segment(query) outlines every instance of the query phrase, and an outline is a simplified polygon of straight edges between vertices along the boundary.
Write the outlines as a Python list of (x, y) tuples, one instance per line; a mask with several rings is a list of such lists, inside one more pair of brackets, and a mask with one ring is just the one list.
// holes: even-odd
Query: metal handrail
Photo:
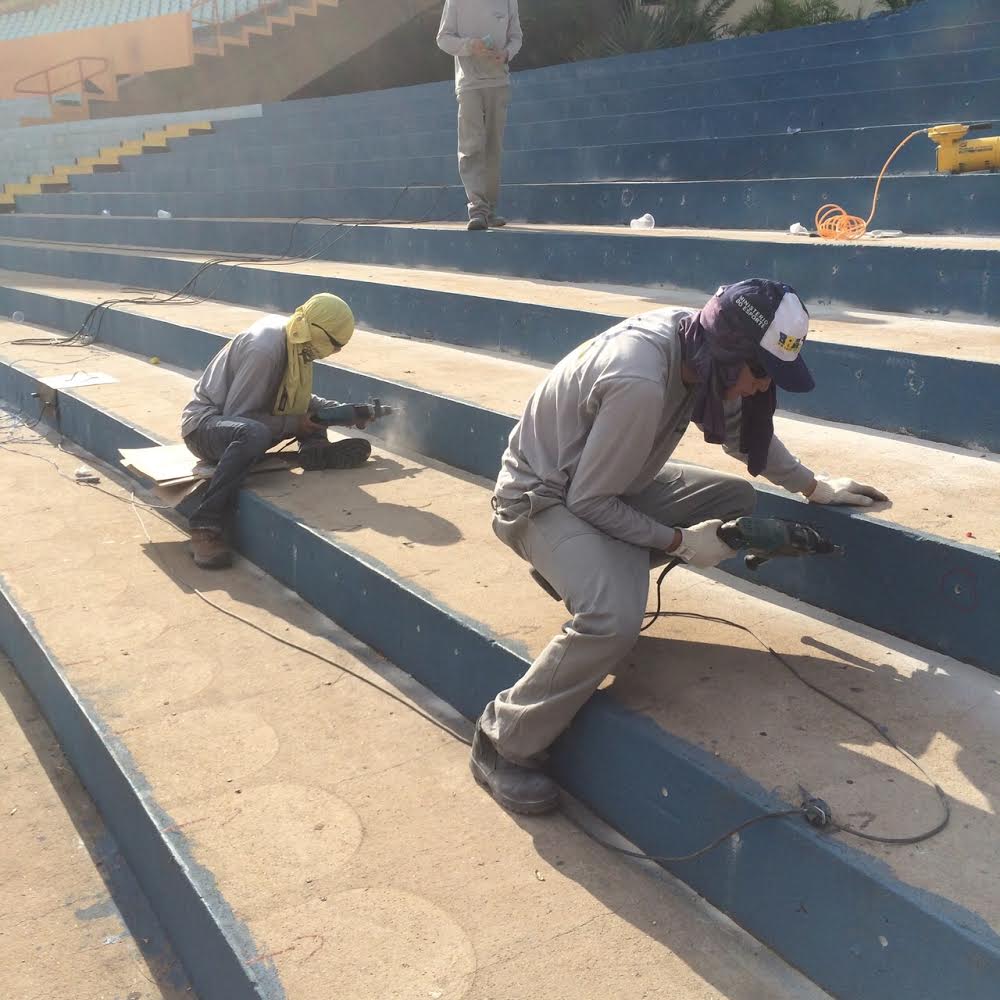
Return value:
[[(82, 95), (85, 84), (96, 77), (110, 70), (112, 64), (109, 58), (98, 56), (78, 56), (25, 76), (15, 82), (13, 88), (16, 93), (43, 95), (48, 97), (51, 106), (55, 94), (73, 87), (80, 87)], [(51, 78), (53, 73), (63, 68), (75, 64), (77, 68), (77, 76), (61, 86), (53, 86)], [(45, 88), (30, 88), (23, 85), (37, 77), (44, 77)], [(100, 67), (88, 73), (83, 70), (87, 62), (98, 63)]]

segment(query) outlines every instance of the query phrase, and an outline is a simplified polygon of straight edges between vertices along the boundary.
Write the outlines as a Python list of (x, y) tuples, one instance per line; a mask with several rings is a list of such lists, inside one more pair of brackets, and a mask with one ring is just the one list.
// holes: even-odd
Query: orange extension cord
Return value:
[(883, 166), (876, 183), (871, 211), (867, 219), (850, 215), (840, 206), (832, 203), (824, 205), (816, 212), (815, 223), (818, 234), (823, 238), (837, 240), (853, 240), (859, 238), (865, 234), (876, 213), (880, 188), (887, 169), (900, 150), (914, 137), (929, 132), (928, 127), (912, 132), (899, 143), (888, 158)]

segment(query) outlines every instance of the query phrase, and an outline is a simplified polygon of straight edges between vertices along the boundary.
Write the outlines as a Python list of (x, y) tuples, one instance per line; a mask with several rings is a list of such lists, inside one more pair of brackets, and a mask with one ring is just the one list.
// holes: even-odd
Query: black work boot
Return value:
[(298, 453), (298, 462), (305, 471), (312, 471), (357, 468), (365, 464), (371, 453), (371, 443), (363, 438), (348, 438), (339, 441), (302, 447)]
[(539, 770), (514, 763), (500, 755), (489, 738), (485, 735), (477, 721), (470, 759), (470, 767), (475, 780), (505, 809), (511, 812), (532, 815), (550, 812), (557, 807), (559, 791), (555, 783), (546, 775)]

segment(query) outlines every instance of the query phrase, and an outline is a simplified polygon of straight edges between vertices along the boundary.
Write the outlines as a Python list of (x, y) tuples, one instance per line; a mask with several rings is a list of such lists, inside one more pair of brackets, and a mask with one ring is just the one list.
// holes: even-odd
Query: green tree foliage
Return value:
[(711, 40), (719, 36), (725, 27), (721, 21), (736, 0), (668, 0), (662, 6), (648, 7), (639, 0), (622, 0), (619, 10), (604, 29), (581, 43), (574, 54), (577, 59), (598, 58), (672, 47)]
[(746, 35), (847, 20), (848, 16), (841, 9), (837, 0), (761, 0), (756, 6), (736, 23), (731, 30), (733, 35)]

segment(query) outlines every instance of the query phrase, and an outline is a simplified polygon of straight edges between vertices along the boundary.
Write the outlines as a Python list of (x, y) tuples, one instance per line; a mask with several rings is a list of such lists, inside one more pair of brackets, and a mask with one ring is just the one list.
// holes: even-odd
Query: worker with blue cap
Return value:
[(808, 335), (809, 314), (797, 293), (785, 283), (752, 278), (720, 289), (701, 310), (663, 309), (629, 319), (590, 340), (556, 365), (531, 396), (505, 450), (493, 500), (495, 534), (531, 565), (534, 579), (563, 601), (572, 617), (514, 685), (496, 695), (478, 719), (471, 758), (473, 775), (507, 810), (541, 814), (557, 805), (557, 787), (542, 769), (546, 750), (635, 643), (643, 621), (651, 566), (675, 558), (697, 568), (709, 568), (736, 554), (717, 532), (723, 522), (752, 513), (756, 491), (746, 478), (669, 460), (690, 422), (749, 470), (815, 503), (865, 506), (887, 499), (879, 490), (850, 480), (817, 475), (790, 453), (773, 432), (778, 389), (802, 394), (815, 386), (802, 354)]

